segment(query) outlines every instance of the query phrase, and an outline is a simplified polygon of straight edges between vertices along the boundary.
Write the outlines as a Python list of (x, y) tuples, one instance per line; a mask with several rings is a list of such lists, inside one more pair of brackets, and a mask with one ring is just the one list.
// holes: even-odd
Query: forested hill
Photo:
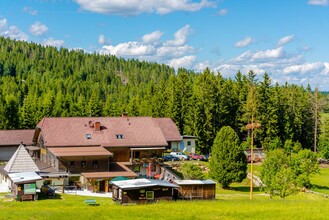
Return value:
[[(283, 143), (287, 140), (301, 143), (304, 148), (312, 148), (314, 138), (314, 112), (312, 106), (314, 102), (313, 94), (308, 90), (302, 87), (288, 84), (271, 86), (271, 80), (267, 74), (257, 82), (255, 74), (251, 71), (244, 75), (238, 72), (234, 79), (225, 79), (219, 74), (206, 70), (201, 73), (195, 73), (181, 68), (177, 73), (171, 67), (154, 63), (120, 59), (114, 56), (109, 56), (86, 53), (80, 50), (57, 49), (53, 47), (46, 47), (36, 44), (0, 38), (0, 129), (14, 129), (33, 128), (44, 116), (118, 116), (125, 112), (132, 116), (171, 117), (179, 127), (181, 134), (196, 135), (199, 140), (200, 151), (204, 153), (208, 152), (219, 129), (226, 125), (231, 126), (238, 134), (241, 140), (245, 140), (248, 134), (244, 126), (250, 122), (250, 116), (254, 108), (255, 119), (262, 124), (256, 132), (256, 144), (269, 147), (273, 141), (279, 141)], [(255, 101), (251, 102), (250, 88), (257, 87)], [(256, 108), (251, 107), (250, 103), (256, 103)]]

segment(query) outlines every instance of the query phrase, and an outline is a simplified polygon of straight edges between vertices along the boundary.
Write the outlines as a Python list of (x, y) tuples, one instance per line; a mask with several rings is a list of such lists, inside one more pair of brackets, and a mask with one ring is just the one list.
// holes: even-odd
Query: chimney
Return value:
[(95, 121), (94, 126), (95, 131), (100, 131), (101, 129), (101, 123), (100, 122), (96, 122)]

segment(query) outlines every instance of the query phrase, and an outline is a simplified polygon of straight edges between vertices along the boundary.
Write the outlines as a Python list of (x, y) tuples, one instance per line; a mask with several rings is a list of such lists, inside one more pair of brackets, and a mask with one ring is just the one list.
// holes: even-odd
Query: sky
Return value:
[(136, 59), (167, 64), (177, 69), (181, 67), (197, 71), (202, 71), (207, 67), (216, 73), (220, 73), (223, 77), (234, 77), (238, 71), (246, 75), (251, 69), (256, 73), (260, 82), (265, 71), (272, 78), (272, 84), (278, 83), (282, 85), (286, 83), (306, 86), (310, 84), (312, 89), (318, 87), (320, 91), (329, 91), (329, 0), (124, 0), (0, 0), (0, 35), (14, 39), (54, 46), (58, 48), (81, 49), (89, 53), (110, 54), (129, 59)]

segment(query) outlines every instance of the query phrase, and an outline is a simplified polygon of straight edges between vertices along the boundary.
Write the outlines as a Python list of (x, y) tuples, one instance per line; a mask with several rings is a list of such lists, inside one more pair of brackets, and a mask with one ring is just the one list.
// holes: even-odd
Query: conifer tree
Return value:
[(210, 161), (210, 175), (217, 181), (221, 184), (223, 188), (227, 188), (232, 182), (240, 182), (247, 177), (247, 164), (246, 157), (239, 143), (239, 139), (237, 135), (232, 128), (228, 126), (223, 126), (217, 134), (214, 143), (212, 147), (212, 157)]

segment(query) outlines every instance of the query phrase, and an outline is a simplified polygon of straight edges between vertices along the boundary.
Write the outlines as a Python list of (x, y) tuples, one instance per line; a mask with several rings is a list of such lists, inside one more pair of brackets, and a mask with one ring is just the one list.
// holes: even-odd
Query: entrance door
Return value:
[(105, 181), (103, 180), (101, 181), (99, 181), (99, 192), (105, 192)]

